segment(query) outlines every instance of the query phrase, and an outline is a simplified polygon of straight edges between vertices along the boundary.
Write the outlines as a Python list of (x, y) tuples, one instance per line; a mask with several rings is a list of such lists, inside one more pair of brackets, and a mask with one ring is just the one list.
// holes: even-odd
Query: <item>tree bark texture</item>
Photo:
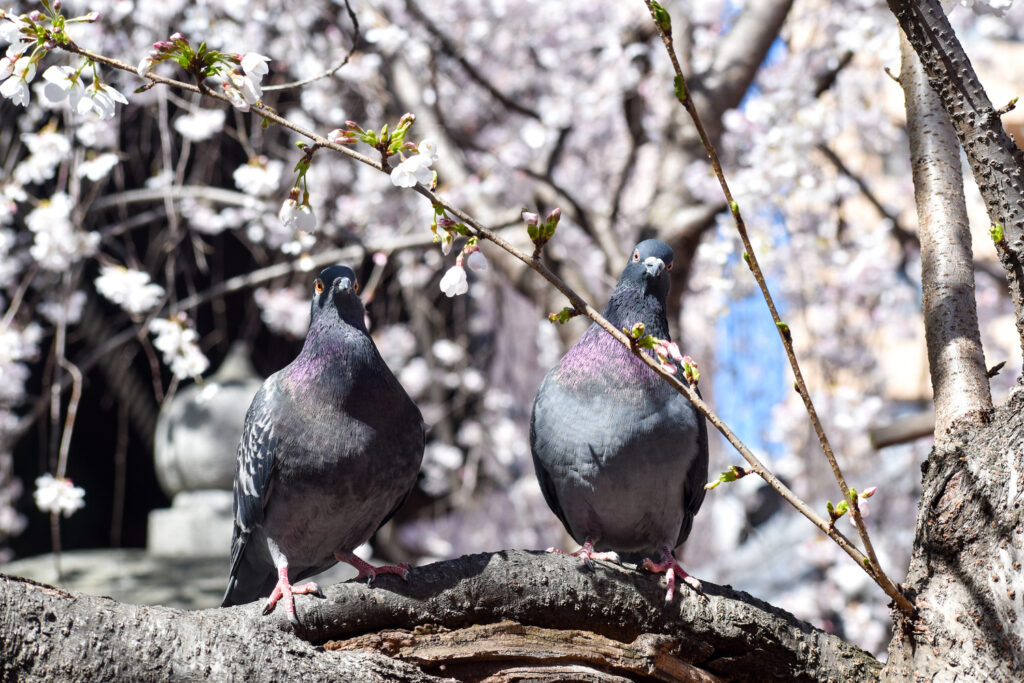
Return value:
[(955, 33), (937, 0), (888, 0), (888, 4), (920, 59), (932, 88), (938, 95), (965, 152), (981, 194), (985, 202), (990, 220), (1003, 226), (1004, 240), (996, 246), (1008, 280), (1010, 294), (1014, 304), (1019, 338), (1024, 350), (1024, 271), (1021, 260), (1024, 255), (1024, 155), (1004, 129), (999, 114), (989, 99)]
[(994, 419), (986, 425), (972, 425), (943, 444), (937, 445), (923, 467), (924, 475), (914, 549), (905, 587), (918, 611), (914, 621), (897, 618), (884, 680), (975, 681), (1024, 681), (1024, 448), (1024, 391), (1016, 390), (1006, 404), (994, 411)]
[(296, 604), (301, 625), (294, 633), (281, 609), (262, 617), (260, 604), (192, 612), (121, 604), (108, 599), (68, 593), (26, 580), (0, 576), (0, 680), (208, 680), (436, 680), (455, 675), (461, 680), (565, 680), (722, 680), (863, 681), (876, 679), (882, 665), (869, 654), (744, 593), (705, 582), (703, 596), (684, 589), (669, 606), (664, 605), (664, 578), (601, 562), (588, 572), (577, 558), (538, 552), (505, 551), (467, 556), (414, 569), (406, 583), (393, 576), (379, 577), (373, 587), (350, 582), (326, 588), (326, 599), (299, 595)]
[(963, 190), (959, 143), (938, 96), (928, 83), (924, 68), (905, 35), (901, 33), (902, 63), (900, 81), (905, 93), (908, 133), (921, 247), (923, 312), (935, 411), (935, 441), (944, 446), (951, 424), (969, 415), (980, 416), (993, 407), (977, 317), (971, 236)]

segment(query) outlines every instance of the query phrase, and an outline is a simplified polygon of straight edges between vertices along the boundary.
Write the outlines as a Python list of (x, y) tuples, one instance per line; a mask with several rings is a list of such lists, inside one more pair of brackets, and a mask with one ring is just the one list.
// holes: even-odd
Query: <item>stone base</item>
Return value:
[(147, 552), (154, 557), (220, 557), (225, 564), (229, 563), (233, 522), (232, 502), (233, 496), (229, 490), (205, 490), (180, 492), (174, 497), (171, 508), (152, 510), (148, 519)]

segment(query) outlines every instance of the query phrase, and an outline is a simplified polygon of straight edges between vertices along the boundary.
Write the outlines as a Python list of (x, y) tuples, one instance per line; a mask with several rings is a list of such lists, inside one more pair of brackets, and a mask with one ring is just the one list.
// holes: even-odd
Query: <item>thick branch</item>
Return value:
[(747, 3), (726, 36), (721, 41), (710, 68), (700, 78), (700, 84), (693, 83), (694, 96), (700, 99), (702, 94), (708, 98), (708, 113), (704, 117), (715, 130), (711, 135), (714, 140), (720, 132), (720, 118), (726, 111), (739, 105), (748, 90), (773, 43), (778, 39), (780, 32), (794, 0), (762, 0), (754, 3)]
[(953, 421), (993, 408), (977, 317), (970, 229), (963, 190), (959, 143), (937, 96), (928, 83), (921, 63), (905, 35), (901, 35), (902, 65), (900, 79), (906, 98), (907, 122), (921, 245), (923, 311), (935, 410), (935, 443), (944, 444)]
[[(354, 664), (369, 666), (367, 674), (350, 680), (373, 680), (390, 661), (381, 656), (338, 652), (347, 645), (334, 643), (329, 651), (309, 645), (354, 638), (386, 629), (407, 628), (412, 645), (417, 634), (510, 620), (529, 627), (595, 633), (594, 642), (616, 641), (624, 651), (650, 641), (680, 662), (727, 679), (832, 680), (874, 680), (881, 665), (867, 653), (743, 593), (704, 582), (704, 596), (685, 590), (673, 605), (663, 606), (664, 591), (659, 577), (602, 562), (589, 573), (576, 558), (546, 553), (506, 551), (468, 556), (414, 569), (407, 584), (394, 577), (380, 577), (373, 588), (353, 582), (326, 588), (327, 600), (301, 596), (297, 603), (302, 641), (285, 631), (291, 629), (279, 611), (263, 618), (260, 604), (194, 612), (119, 604), (108, 599), (70, 594), (24, 580), (0, 577), (0, 679), (52, 676), (80, 679), (176, 678), (202, 676), (244, 679), (294, 679), (309, 675), (347, 680)], [(410, 667), (389, 673), (403, 680), (429, 680)], [(409, 645), (409, 661), (418, 659), (424, 650)], [(581, 653), (580, 660), (595, 661), (594, 653)]]
[(1021, 257), (1024, 252), (1024, 155), (1004, 129), (999, 115), (991, 103), (964, 50), (937, 0), (888, 0), (888, 4), (921, 61), (931, 86), (937, 93), (963, 147), (992, 222), (1002, 224), (1005, 237), (997, 249), (1007, 277), (1016, 315), (1016, 323), (1021, 344), (1024, 350), (1024, 274)]

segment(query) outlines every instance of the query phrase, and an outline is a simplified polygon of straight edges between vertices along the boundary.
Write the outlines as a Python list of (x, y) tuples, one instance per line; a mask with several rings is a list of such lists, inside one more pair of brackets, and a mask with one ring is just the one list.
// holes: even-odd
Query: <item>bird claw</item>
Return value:
[(600, 552), (593, 550), (593, 541), (587, 538), (582, 547), (575, 551), (570, 553), (566, 552), (554, 547), (547, 548), (545, 552), (550, 552), (569, 555), (582, 558), (585, 566), (587, 570), (594, 570), (593, 560), (598, 560), (621, 564), (621, 559), (615, 551)]
[(359, 571), (355, 580), (367, 579), (367, 585), (371, 585), (375, 579), (379, 574), (389, 574), (398, 575), (404, 580), (408, 581), (408, 576), (410, 572), (410, 565), (406, 563), (399, 563), (395, 565), (383, 565), (376, 567), (366, 562), (354, 554), (338, 552), (334, 554), (337, 560), (349, 564)]
[(670, 548), (666, 547), (662, 549), (663, 558), (661, 562), (655, 562), (649, 558), (645, 558), (641, 564), (643, 569), (652, 573), (665, 573), (667, 582), (667, 591), (665, 601), (666, 606), (672, 603), (675, 590), (677, 576), (685, 583), (698, 592), (702, 592), (702, 587), (700, 581), (686, 572), (674, 557)]
[(288, 618), (294, 627), (299, 625), (295, 611), (294, 600), (293, 596), (297, 594), (311, 594), (325, 597), (318, 584), (314, 582), (309, 582), (294, 587), (289, 581), (287, 575), (287, 567), (278, 568), (278, 581), (268, 599), (262, 613), (266, 615), (273, 611), (277, 603), (283, 600)]

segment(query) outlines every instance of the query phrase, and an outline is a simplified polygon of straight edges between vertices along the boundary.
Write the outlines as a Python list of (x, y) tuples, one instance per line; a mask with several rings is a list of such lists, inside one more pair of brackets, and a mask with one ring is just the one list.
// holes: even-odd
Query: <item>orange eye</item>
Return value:
[(640, 258), (639, 251), (635, 250), (632, 257), (632, 261), (635, 262), (639, 262)]
[(318, 277), (314, 283), (315, 294), (321, 294), (324, 290), (324, 285), (322, 281)]
[(360, 286), (358, 282), (354, 282), (353, 287), (353, 289), (354, 293), (358, 294), (360, 290)]

